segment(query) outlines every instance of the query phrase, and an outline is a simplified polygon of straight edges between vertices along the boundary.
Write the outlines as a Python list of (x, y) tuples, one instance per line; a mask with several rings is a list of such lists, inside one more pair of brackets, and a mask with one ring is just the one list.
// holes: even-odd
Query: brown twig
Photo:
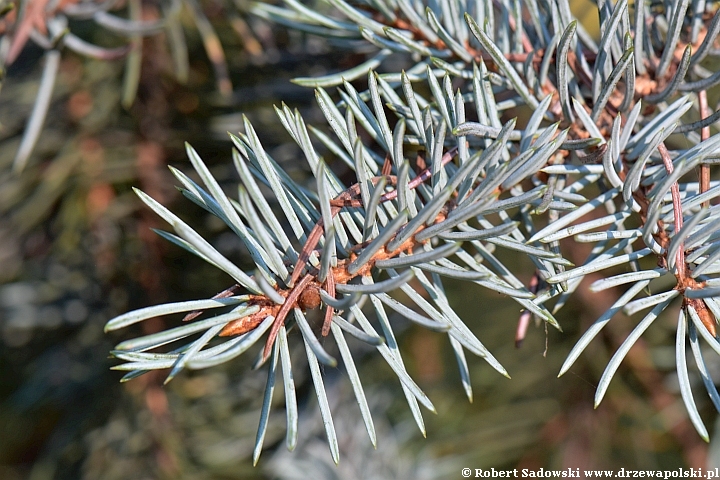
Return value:
[[(675, 233), (678, 234), (682, 228), (683, 223), (682, 208), (678, 183), (675, 181), (671, 187), (671, 193), (673, 205), (673, 209), (675, 229)], [(681, 245), (676, 255), (676, 259), (677, 275), (679, 279), (684, 279), (686, 276), (685, 254), (683, 245)], [(672, 160), (663, 141), (658, 147), (659, 152), (668, 175), (672, 174), (674, 169)]]
[(310, 274), (306, 274), (301, 281), (294, 285), (294, 286), (286, 298), (279, 310), (271, 328), (263, 353), (263, 358), (266, 359), (269, 355), (281, 326), (283, 325), (288, 314), (293, 307), (297, 306), (297, 303), (304, 291), (306, 286), (313, 280), (314, 276)]
[[(704, 162), (701, 162), (700, 167), (700, 176), (699, 181), (700, 195), (709, 189), (710, 181), (710, 166)], [(707, 118), (711, 113), (708, 107), (707, 95), (706, 90), (702, 90), (698, 93), (699, 111), (701, 118)], [(706, 126), (701, 129), (701, 141), (707, 140), (710, 136), (710, 130), (709, 126)], [(703, 202), (703, 207), (707, 208), (710, 204), (710, 200)]]
[[(211, 297), (211, 299), (216, 299), (227, 298), (233, 296), (237, 292), (240, 287), (239, 283), (234, 285)], [(185, 322), (191, 321), (201, 315), (204, 312), (201, 310), (195, 310), (185, 315), (182, 321)]]
[[(685, 261), (685, 251), (683, 242), (680, 246), (676, 254), (676, 271), (675, 275), (677, 279), (676, 289), (683, 294), (687, 288), (698, 289), (704, 287), (704, 282), (698, 282), (692, 276), (688, 275), (687, 265)], [(701, 299), (695, 299), (683, 298), (683, 308), (692, 307), (697, 313), (702, 323), (713, 336), (716, 336), (716, 326), (717, 322), (713, 315)], [(679, 234), (683, 224), (682, 207), (679, 191), (678, 183), (675, 181), (671, 187), (671, 193), (673, 204), (673, 211), (675, 226), (675, 235)], [(673, 170), (673, 165), (668, 151), (663, 142), (661, 142), (658, 148), (666, 170), (668, 174), (672, 174)], [(664, 243), (663, 247), (667, 249), (668, 243), (667, 238)]]
[[(315, 225), (308, 236), (306, 242), (301, 251), (297, 262), (293, 270), (292, 278), (292, 283), (295, 283), (302, 273), (310, 256), (311, 252), (315, 250), (324, 231), (323, 219), (321, 217)], [(362, 202), (358, 197), (360, 193), (360, 188), (359, 184), (355, 184), (350, 187), (338, 195), (335, 199), (331, 200), (331, 216), (333, 217), (339, 213), (342, 208), (349, 207), (362, 207)], [(430, 168), (425, 168), (419, 175), (408, 183), (408, 188), (413, 189), (424, 182), (431, 177), (432, 173)], [(457, 151), (457, 147), (454, 147), (443, 155), (441, 162), (444, 166), (451, 161)], [(397, 198), (397, 189), (382, 195), (379, 202), (383, 203)], [(389, 185), (395, 185), (397, 181), (395, 176), (387, 175), (385, 177)], [(374, 185), (383, 177), (372, 177), (371, 181)]]
[[(280, 327), (284, 324), (288, 314), (294, 308), (305, 310), (317, 308), (321, 303), (319, 291), (321, 287), (318, 277), (319, 271), (313, 268), (299, 280), (306, 268), (309, 257), (315, 251), (321, 237), (325, 232), (322, 217), (317, 222), (306, 239), (291, 277), (293, 287), (289, 289), (279, 289), (278, 293), (284, 297), (284, 302), (280, 305), (261, 295), (251, 295), (248, 303), (260, 306), (260, 310), (250, 316), (229, 322), (219, 336), (237, 335), (245, 333), (255, 328), (266, 318), (270, 316), (275, 317), (263, 351), (263, 358), (267, 359), (276, 340)], [(351, 251), (350, 258), (339, 261), (337, 266), (329, 269), (326, 279), (322, 284), (329, 295), (334, 297), (337, 283), (347, 283), (355, 277), (368, 274), (373, 267), (376, 261), (395, 257), (403, 252), (412, 251), (418, 243), (413, 235), (395, 250), (389, 251), (382, 247), (364, 267), (352, 274), (348, 270), (348, 266), (357, 255)], [(332, 217), (347, 207), (362, 207), (360, 196), (360, 185), (356, 183), (341, 193), (334, 199), (330, 201)], [(325, 310), (322, 332), (323, 336), (328, 336), (335, 308), (328, 305)], [(425, 168), (418, 176), (408, 183), (408, 188), (413, 189), (432, 177), (430, 168)], [(443, 165), (449, 163), (458, 151), (455, 146), (444, 154), (441, 160)], [(396, 185), (397, 177), (390, 175), (371, 178), (374, 185), (382, 178), (386, 178), (389, 184)], [(397, 198), (397, 190), (384, 194), (381, 198), (381, 203)], [(213, 298), (222, 298), (233, 295), (237, 285), (218, 294)], [(198, 312), (191, 312), (185, 319), (191, 319), (197, 316)], [(443, 221), (445, 216), (441, 211), (435, 221)], [(386, 159), (382, 172), (391, 170)], [(418, 231), (422, 230), (425, 226), (419, 226)]]

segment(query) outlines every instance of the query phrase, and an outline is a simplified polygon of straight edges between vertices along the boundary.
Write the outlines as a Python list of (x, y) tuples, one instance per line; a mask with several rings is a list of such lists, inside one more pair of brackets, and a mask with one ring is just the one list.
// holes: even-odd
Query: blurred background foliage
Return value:
[[(242, 264), (240, 241), (198, 209), (179, 202), (167, 164), (190, 172), (182, 142), (189, 141), (227, 186), (236, 181), (230, 159), (231, 146), (225, 132), (240, 130), (242, 113), (249, 116), (269, 152), (297, 179), (307, 173), (271, 107), (281, 101), (301, 110), (309, 124), (318, 118), (313, 91), (290, 83), (292, 77), (322, 74), (362, 62), (364, 55), (337, 52), (318, 38), (289, 31), (243, 15), (243, 1), (206, 0), (196, 5), (188, 1), (178, 17), (187, 44), (187, 70), (179, 69), (166, 31), (142, 39), (136, 95), (128, 99), (124, 85), (131, 60), (98, 61), (64, 50), (43, 130), (23, 172), (15, 174), (11, 168), (37, 94), (43, 65), (43, 51), (29, 42), (7, 69), (0, 96), (0, 473), (2, 479), (323, 478), (459, 478), (460, 468), (670, 468), (718, 464), (715, 442), (708, 447), (691, 427), (678, 393), (672, 346), (674, 315), (668, 315), (637, 343), (616, 377), (607, 400), (595, 411), (592, 407), (596, 379), (632, 325), (624, 316), (611, 323), (565, 377), (555, 379), (563, 360), (578, 337), (614, 300), (613, 292), (589, 295), (582, 287), (560, 317), (565, 334), (534, 329), (519, 350), (513, 343), (519, 308), (508, 299), (457, 282), (448, 290), (461, 317), (476, 331), (514, 378), (510, 381), (494, 373), (480, 358), (469, 359), (476, 394), (472, 405), (465, 399), (449, 346), (441, 336), (410, 326), (401, 341), (411, 374), (436, 405), (439, 415), (426, 417), (428, 438), (421, 438), (400, 395), (397, 380), (379, 356), (358, 354), (378, 432), (379, 449), (371, 448), (344, 372), (325, 370), (341, 451), (341, 463), (335, 468), (329, 454), (316, 402), (304, 370), (295, 369), (301, 407), (300, 442), (295, 452), (285, 451), (283, 409), (272, 415), (264, 454), (257, 469), (250, 462), (266, 373), (252, 370), (247, 358), (206, 371), (187, 372), (163, 388), (163, 375), (149, 374), (122, 385), (107, 353), (121, 337), (103, 334), (103, 324), (114, 315), (147, 305), (212, 295), (228, 285), (210, 266), (165, 242), (149, 230), (161, 223), (129, 190), (135, 185), (166, 205), (179, 207), (224, 254)], [(70, 25), (74, 33), (98, 44), (117, 46), (102, 28), (85, 20)], [(573, 8), (590, 30), (597, 29), (595, 5), (575, 2)], [(154, 21), (163, 14), (158, 2), (141, 2), (142, 21)], [(146, 333), (162, 329), (162, 319), (136, 327)], [(699, 397), (701, 413), (712, 420), (710, 401)], [(392, 67), (399, 71), (404, 60), (400, 57)], [(198, 22), (198, 10), (209, 23)], [(576, 252), (579, 263), (586, 252)]]

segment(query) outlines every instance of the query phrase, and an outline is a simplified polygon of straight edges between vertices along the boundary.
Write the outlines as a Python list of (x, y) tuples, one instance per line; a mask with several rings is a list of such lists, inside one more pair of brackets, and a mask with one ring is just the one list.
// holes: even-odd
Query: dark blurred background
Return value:
[[(206, 298), (229, 286), (229, 280), (210, 266), (160, 239), (149, 228), (166, 228), (130, 191), (135, 185), (180, 214), (232, 259), (247, 266), (234, 235), (178, 194), (168, 164), (193, 175), (182, 142), (191, 142), (221, 182), (231, 188), (236, 181), (227, 132), (241, 129), (241, 114), (249, 116), (269, 153), (296, 178), (305, 178), (308, 172), (299, 152), (277, 120), (271, 105), (283, 102), (302, 111), (308, 124), (324, 125), (311, 90), (289, 83), (292, 77), (322, 74), (350, 67), (365, 57), (334, 51), (324, 41), (242, 16), (231, 3), (214, 0), (201, 3), (223, 46), (229, 76), (219, 77), (188, 11), (181, 18), (190, 58), (186, 83), (178, 83), (165, 34), (144, 38), (137, 96), (130, 106), (120, 104), (126, 60), (97, 61), (64, 51), (47, 119), (27, 167), (20, 175), (10, 170), (38, 89), (44, 53), (30, 42), (7, 71), (0, 98), (0, 479), (55, 479), (460, 478), (460, 468), (668, 468), (718, 465), (718, 445), (703, 443), (690, 424), (677, 389), (673, 344), (675, 315), (656, 322), (632, 350), (618, 372), (601, 407), (592, 409), (596, 382), (615, 349), (637, 320), (618, 316), (564, 377), (556, 379), (561, 363), (583, 331), (617, 298), (617, 290), (590, 295), (583, 287), (558, 317), (565, 333), (532, 327), (521, 349), (513, 346), (519, 307), (508, 299), (458, 282), (447, 286), (457, 312), (509, 371), (512, 381), (499, 376), (480, 359), (469, 358), (474, 396), (472, 404), (465, 398), (451, 349), (444, 336), (409, 326), (399, 341), (411, 374), (434, 402), (439, 414), (425, 413), (428, 439), (421, 436), (403, 399), (398, 380), (377, 353), (354, 343), (378, 432), (378, 450), (371, 447), (344, 371), (324, 369), (341, 449), (340, 466), (332, 465), (314, 394), (305, 370), (295, 367), (301, 412), (299, 446), (290, 454), (284, 447), (285, 419), (283, 395), (277, 394), (261, 462), (253, 469), (251, 457), (267, 371), (252, 371), (247, 357), (210, 370), (184, 373), (163, 388), (163, 371), (122, 384), (108, 352), (133, 331), (102, 333), (105, 321), (128, 310), (170, 301)], [(107, 33), (80, 22), (73, 31), (102, 45)], [(158, 331), (177, 319), (156, 319), (135, 327), (134, 333)], [(699, 388), (696, 395), (706, 424), (715, 422), (711, 404)], [(152, 20), (161, 14), (155, 2), (143, 2), (142, 18)], [(289, 339), (299, 366), (305, 357), (296, 332)], [(531, 279), (530, 265), (514, 265), (524, 281)], [(399, 58), (384, 67), (399, 70), (405, 60)], [(581, 262), (586, 253), (578, 251), (572, 260)]]

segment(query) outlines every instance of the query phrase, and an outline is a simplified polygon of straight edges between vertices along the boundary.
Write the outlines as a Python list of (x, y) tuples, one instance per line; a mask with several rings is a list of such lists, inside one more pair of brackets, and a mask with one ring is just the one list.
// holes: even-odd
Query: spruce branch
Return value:
[[(115, 367), (136, 376), (147, 370), (171, 368), (170, 378), (184, 368), (201, 368), (233, 359), (265, 336), (259, 363), (269, 362), (269, 376), (254, 455), (257, 462), (264, 436), (278, 363), (289, 373), (288, 334), (295, 327), (301, 332), (333, 459), (337, 461), (337, 445), (319, 364), (337, 365), (316, 335), (334, 339), (347, 370), (372, 443), (375, 439), (362, 387), (342, 331), (376, 347), (398, 378), (417, 425), (425, 433), (419, 404), (435, 409), (407, 372), (393, 330), (394, 312), (414, 323), (449, 335), (468, 397), (472, 396), (464, 350), (473, 352), (504, 376), (507, 372), (456, 313), (445, 295), (442, 276), (461, 279), (510, 297), (521, 306), (514, 342), (520, 346), (534, 318), (560, 329), (555, 316), (589, 274), (597, 277), (589, 288), (594, 292), (617, 288), (619, 297), (580, 338), (559, 372), (564, 375), (616, 314), (632, 315), (649, 309), (623, 341), (601, 375), (594, 402), (598, 405), (631, 347), (674, 302), (682, 302), (675, 338), (678, 379), (691, 422), (703, 438), (707, 438), (688, 380), (686, 336), (711, 399), (717, 396), (698, 346), (699, 336), (720, 354), (716, 328), (720, 313), (720, 221), (716, 207), (720, 186), (709, 174), (720, 155), (720, 134), (712, 133), (718, 116), (709, 112), (707, 90), (719, 80), (702, 66), (705, 56), (718, 57), (712, 45), (720, 27), (714, 11), (688, 12), (687, 0), (667, 1), (665, 11), (637, 3), (632, 26), (626, 1), (600, 5), (601, 35), (597, 44), (561, 2), (412, 3), (402, 0), (358, 5), (342, 0), (327, 0), (318, 11), (295, 0), (286, 0), (282, 6), (255, 2), (249, 10), (257, 16), (327, 38), (346, 48), (370, 47), (369, 58), (349, 70), (315, 78), (296, 79), (296, 84), (316, 86), (316, 98), (329, 130), (311, 126), (284, 104), (276, 109), (280, 121), (306, 158), (317, 192), (292, 180), (265, 150), (254, 127), (245, 118), (243, 134), (232, 136), (234, 161), (242, 184), (237, 201), (221, 189), (197, 154), (187, 151), (206, 188), (177, 172), (185, 196), (225, 222), (249, 249), (256, 267), (251, 274), (242, 272), (172, 213), (142, 193), (141, 198), (174, 227), (177, 234), (161, 234), (229, 274), (238, 283), (212, 298), (157, 310), (164, 313), (188, 312), (184, 326), (119, 344), (114, 355), (128, 363)], [(494, 250), (500, 249), (523, 255), (533, 264), (531, 273), (514, 271)], [(356, 173), (350, 185), (343, 184), (321, 156), (327, 152)], [(413, 66), (403, 71), (376, 72), (392, 53), (407, 55)], [(109, 321), (110, 331), (148, 318), (148, 310)], [(289, 446), (296, 434), (295, 399), (286, 397)], [(655, 15), (663, 15), (669, 27), (663, 45), (653, 41)], [(165, 354), (150, 351), (193, 335), (200, 337)], [(196, 320), (203, 311), (222, 306), (234, 310), (206, 320)], [(575, 258), (574, 242), (593, 244), (586, 258)], [(366, 92), (349, 82), (367, 74)], [(323, 320), (316, 326), (308, 313), (321, 308)], [(271, 188), (275, 199), (262, 197), (259, 184)], [(672, 286), (651, 292), (647, 289), (667, 279)], [(367, 315), (366, 303), (374, 311), (379, 331)], [(525, 120), (509, 119), (511, 111), (526, 113)], [(325, 88), (338, 85), (338, 102)], [(507, 21), (495, 21), (499, 11)]]

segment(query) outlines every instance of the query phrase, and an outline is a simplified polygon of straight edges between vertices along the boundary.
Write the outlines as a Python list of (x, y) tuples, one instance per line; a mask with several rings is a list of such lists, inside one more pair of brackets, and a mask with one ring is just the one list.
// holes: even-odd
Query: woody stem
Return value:
[[(709, 189), (710, 181), (710, 168), (708, 164), (703, 161), (700, 166), (700, 173), (699, 184), (701, 194), (705, 192)], [(707, 94), (705, 90), (701, 90), (698, 94), (699, 109), (700, 117), (705, 118), (709, 116), (710, 112), (708, 108)], [(706, 126), (701, 129), (701, 141), (707, 140), (710, 135), (710, 130), (709, 126)], [(709, 207), (710, 203), (709, 200), (703, 203), (703, 207)]]
[[(675, 234), (678, 234), (681, 229), (683, 224), (682, 209), (678, 183), (674, 182), (671, 187), (671, 193), (673, 204), (673, 209), (675, 228)], [(685, 279), (685, 262), (684, 245), (681, 245), (676, 255), (677, 276), (681, 279)], [(663, 142), (661, 142), (658, 149), (663, 161), (663, 163), (668, 174), (672, 174), (674, 169), (672, 161), (668, 151)]]

